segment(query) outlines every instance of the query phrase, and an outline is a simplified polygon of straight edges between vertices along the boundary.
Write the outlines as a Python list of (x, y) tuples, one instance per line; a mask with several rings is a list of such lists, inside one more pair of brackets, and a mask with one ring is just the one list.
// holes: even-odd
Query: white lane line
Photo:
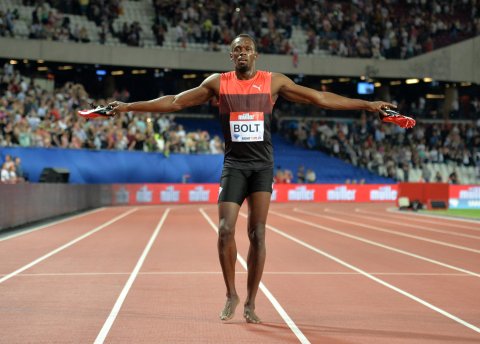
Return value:
[[(84, 272), (82, 273), (32, 273), (18, 274), (17, 277), (79, 277), (102, 276), (107, 276), (130, 275), (132, 272)], [(368, 272), (373, 275), (390, 276), (418, 276), (420, 277), (425, 276), (432, 277), (430, 276), (447, 277), (451, 276), (456, 277), (473, 277), (463, 273), (426, 273), (418, 272), (420, 273), (398, 272)], [(154, 276), (157, 275), (161, 276), (192, 275), (217, 275), (221, 274), (221, 271), (167, 271), (163, 272), (160, 271), (156, 272), (139, 272), (138, 275), (146, 276), (150, 275)], [(297, 275), (301, 276), (316, 275), (322, 275), (327, 276), (332, 275), (360, 275), (355, 272), (317, 272), (281, 271), (276, 272), (270, 271), (264, 271), (263, 275)], [(239, 271), (238, 274), (246, 274), (246, 271)]]
[(84, 212), (83, 213), (72, 216), (59, 220), (54, 221), (41, 225), (32, 227), (31, 229), (19, 230), (19, 232), (14, 233), (0, 237), (0, 242), (3, 241), (21, 236), (33, 232), (52, 226), (68, 221), (72, 220), (88, 215), (98, 212), (105, 209), (104, 207), (100, 208), (99, 208)]
[[(442, 225), (446, 225), (445, 220), (454, 222), (458, 222), (451, 224), (460, 228), (473, 230), (478, 232), (480, 229), (478, 225), (480, 225), (480, 221), (476, 220), (472, 220), (461, 218), (457, 218), (453, 217), (430, 214), (421, 213), (410, 211), (407, 213), (401, 211), (393, 208), (388, 208), (385, 212), (389, 213), (393, 216), (397, 215), (401, 217), (405, 218), (408, 213), (409, 217), (409, 220), (411, 220), (428, 223), (438, 224)], [(467, 226), (463, 226), (457, 223), (462, 222), (476, 224), (478, 227), (474, 228)], [(442, 221), (429, 221), (426, 219), (414, 219), (411, 217), (422, 217), (431, 218), (439, 220), (444, 220)], [(361, 210), (365, 213), (366, 211)]]
[[(479, 231), (480, 229), (465, 225), (459, 224), (462, 222), (478, 224), (480, 223), (480, 221), (464, 219), (463, 218), (447, 217), (445, 216), (425, 214), (412, 211), (402, 211), (398, 209), (394, 208), (389, 208), (381, 210), (385, 215), (395, 219), (407, 219), (410, 221), (433, 224), (437, 225), (446, 226), (454, 226), (458, 228), (466, 229), (468, 230)], [(374, 213), (360, 208), (356, 208), (358, 212), (369, 214), (374, 214), (378, 216), (378, 213)], [(433, 220), (428, 220), (429, 217)], [(452, 222), (447, 222), (450, 220)]]
[[(457, 249), (474, 253), (480, 254), (480, 250), (468, 247), (453, 244), (442, 241), (436, 240), (414, 235), (387, 229), (375, 226), (370, 225), (362, 224), (358, 222), (350, 221), (333, 217), (326, 215), (321, 215), (311, 212), (295, 208), (294, 211), (318, 217), (326, 218), (334, 221), (339, 222), (350, 224), (356, 226), (367, 228), (372, 230), (391, 234), (399, 236), (405, 237), (438, 245)], [(334, 213), (342, 215), (347, 215), (344, 213), (336, 212), (328, 209), (325, 210), (330, 213)]]
[[(433, 276), (437, 276), (441, 277), (445, 276), (466, 277), (473, 277), (469, 275), (462, 273), (418, 273), (398, 272), (400, 273), (392, 272), (368, 272), (373, 275), (386, 276), (420, 276), (418, 277), (426, 276), (430, 277)], [(359, 275), (359, 273), (353, 272), (264, 272), (264, 274), (277, 275), (323, 275), (327, 276), (332, 275)]]
[[(283, 308), (270, 291), (266, 287), (263, 282), (260, 282), (259, 288), (265, 295), (280, 315), (284, 321), (289, 327), (299, 340), (302, 344), (309, 344), (310, 342), (307, 338), (301, 331)], [(216, 225), (210, 218), (202, 208), (198, 209), (204, 217), (218, 235), (218, 229)], [(245, 260), (237, 252), (237, 258), (240, 263), (245, 270), (247, 270), (247, 264)]]
[(323, 256), (330, 259), (347, 268), (357, 272), (362, 275), (380, 284), (405, 296), (410, 299), (419, 303), (448, 318), (480, 334), (480, 328), (474, 325), (469, 323), (462, 319), (420, 298), (389, 283), (359, 268), (340, 259), (305, 242), (267, 224), (267, 228), (284, 237)]
[(103, 343), (115, 320), (129, 291), (135, 280), (156, 238), (157, 237), (170, 210), (170, 208), (167, 208), (164, 213), (139, 259), (135, 267), (131, 273), (129, 278), (123, 288), (103, 326), (93, 344), (98, 344)]
[(480, 277), (480, 274), (461, 268), (448, 264), (413, 253), (390, 246), (386, 245), (357, 236), (345, 233), (341, 231), (336, 230), (332, 228), (321, 225), (308, 221), (297, 218), (270, 210), (269, 212), (278, 216), (282, 217), (320, 229), (332, 233), (346, 237), (366, 243), (375, 246), (379, 247), (395, 252), (409, 256), (417, 259), (426, 261), (433, 264), (439, 265), (443, 267), (465, 273), (473, 276)]
[(99, 231), (117, 221), (127, 216), (137, 210), (137, 207), (124, 213), (101, 225), (69, 242), (33, 261), (16, 270), (15, 271), (0, 278), (0, 284), (7, 280), (41, 262), (54, 255), (71, 246), (93, 234)]
[[(401, 225), (407, 227), (438, 233), (468, 238), (478, 240), (480, 240), (480, 236), (476, 235), (472, 235), (450, 231), (448, 230), (435, 229), (428, 227), (426, 227), (413, 223), (406, 224), (407, 220), (405, 217), (402, 222), (386, 220), (384, 216), (378, 217), (379, 214), (361, 211), (359, 208), (354, 209), (357, 214), (350, 213), (347, 215), (352, 216), (359, 217), (379, 222), (389, 223), (397, 225)], [(346, 213), (336, 212), (340, 214), (344, 215)], [(370, 216), (366, 214), (371, 214), (376, 216)], [(450, 226), (457, 226), (455, 223)]]

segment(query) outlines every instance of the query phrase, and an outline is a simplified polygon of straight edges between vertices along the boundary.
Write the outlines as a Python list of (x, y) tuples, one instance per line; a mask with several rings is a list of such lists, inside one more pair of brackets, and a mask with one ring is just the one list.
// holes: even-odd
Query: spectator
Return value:
[(222, 142), (219, 136), (217, 135), (215, 135), (210, 141), (209, 148), (210, 146), (210, 153), (215, 154), (220, 154), (224, 153), (224, 150)]
[(426, 165), (424, 165), (422, 169), (422, 178), (424, 182), (430, 182), (431, 178), (431, 173), (429, 169), (428, 169)]
[(305, 167), (302, 165), (298, 167), (297, 172), (297, 183), (304, 183), (305, 181)]
[(10, 37), (14, 37), (15, 36), (14, 31), (14, 21), (18, 19), (19, 18), (19, 14), (17, 9), (13, 10), (7, 9), (6, 14), (1, 11), (0, 12), (0, 36), (4, 36), (8, 33)]
[(311, 169), (307, 169), (305, 177), (307, 183), (315, 183), (316, 179), (316, 175), (314, 171)]
[(451, 184), (459, 184), (458, 176), (457, 175), (456, 171), (451, 172), (448, 178), (448, 182)]
[(17, 180), (15, 172), (15, 168), (13, 165), (9, 165), (6, 161), (2, 166), (1, 173), (1, 182), (4, 183), (8, 184), (12, 184), (16, 183)]
[(5, 162), (4, 160), (5, 167), (7, 170), (11, 170), (12, 166), (14, 169), (14, 162), (11, 156), (12, 155), (6, 154), (5, 157)]
[(292, 171), (287, 169), (285, 169), (284, 172), (284, 183), (292, 183), (293, 177)]
[(277, 168), (277, 170), (274, 177), (274, 183), (276, 184), (280, 184), (285, 183), (285, 179), (283, 170), (281, 168)]
[(79, 41), (83, 43), (89, 43), (90, 41), (89, 35), (87, 30), (84, 25), (79, 29), (78, 33), (78, 37), (77, 35)]
[(10, 177), (10, 175), (8, 167), (6, 163), (4, 163), (2, 164), (1, 173), (1, 182), (3, 183), (7, 183), (9, 181)]

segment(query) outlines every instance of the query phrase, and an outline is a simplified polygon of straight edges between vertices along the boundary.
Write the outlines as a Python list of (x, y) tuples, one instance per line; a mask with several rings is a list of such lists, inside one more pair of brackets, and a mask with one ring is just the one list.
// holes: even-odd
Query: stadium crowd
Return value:
[(0, 11), (0, 37), (8, 36), (13, 37), (14, 37), (15, 33), (14, 32), (14, 26), (15, 20), (17, 20), (19, 16), (18, 11), (15, 9), (11, 9), (13, 10), (8, 9), (5, 13), (2, 11)]
[[(43, 89), (32, 81), (28, 81), (10, 64), (6, 62), (0, 82), (0, 146), (45, 147), (103, 149), (150, 151), (162, 152), (166, 155), (173, 153), (223, 153), (223, 143), (218, 136), (211, 137), (206, 130), (186, 131), (181, 124), (176, 123), (174, 115), (166, 116), (147, 114), (129, 114), (111, 119), (86, 121), (75, 113), (78, 109), (89, 107), (89, 103), (92, 101), (82, 85), (69, 82), (59, 89), (52, 92)], [(122, 100), (128, 101), (128, 93), (123, 92), (113, 96), (119, 98), (123, 95)], [(99, 100), (99, 103), (105, 103), (113, 99)]]
[[(319, 50), (342, 57), (407, 58), (433, 50), (480, 34), (480, 12), (477, 0), (445, 0), (423, 1), (419, 0), (353, 1), (336, 1), (328, 0), (307, 2), (303, 0), (290, 1), (254, 0), (248, 2), (213, 0), (196, 1), (152, 0), (152, 10), (155, 14), (151, 27), (157, 44), (162, 46), (167, 38), (168, 29), (173, 31), (173, 40), (184, 47), (192, 43), (205, 43), (209, 50), (218, 50), (220, 45), (228, 45), (233, 37), (242, 32), (250, 34), (257, 39), (259, 52), (274, 54), (312, 54)], [(142, 46), (142, 29), (138, 22), (116, 24), (115, 20), (125, 14), (122, 0), (78, 0), (74, 1), (42, 0), (38, 1), (24, 0), (23, 5), (35, 6), (30, 21), (30, 38), (105, 43), (108, 34), (125, 44), (135, 46)], [(68, 17), (63, 13), (84, 15), (98, 26), (98, 37), (89, 37), (85, 27), (71, 27)], [(13, 10), (0, 15), (0, 34), (14, 33), (14, 19)], [(306, 38), (305, 51), (300, 51), (291, 40), (294, 27), (302, 30)]]
[[(48, 91), (21, 75), (12, 64), (5, 62), (0, 80), (0, 146), (43, 147), (132, 150), (161, 152), (167, 156), (171, 153), (222, 153), (224, 149), (223, 143), (219, 136), (211, 136), (208, 131), (201, 129), (189, 131), (175, 121), (175, 115), (141, 114), (129, 113), (118, 118), (86, 121), (75, 114), (77, 109), (88, 107), (92, 100), (82, 85), (67, 82), (58, 90)], [(420, 121), (413, 130), (407, 130), (391, 125), (382, 124), (376, 117), (362, 113), (360, 119), (353, 119), (354, 114), (350, 111), (350, 118), (343, 118), (334, 121), (304, 117), (292, 120), (290, 115), (303, 112), (299, 108), (280, 105), (275, 112), (275, 120), (271, 127), (296, 145), (321, 151), (349, 162), (356, 166), (367, 168), (377, 174), (397, 179), (408, 179), (409, 168), (423, 168), (426, 163), (447, 163), (462, 166), (480, 166), (480, 102), (475, 97), (471, 101), (472, 115), (478, 122), (466, 121), (461, 124), (451, 124), (447, 121), (431, 123)], [(292, 171), (282, 171), (275, 178), (285, 182), (294, 181)], [(126, 89), (113, 95), (113, 99), (128, 101), (130, 95)], [(398, 167), (404, 171), (401, 178), (397, 175)], [(424, 179), (434, 180), (432, 176), (425, 175)], [(111, 99), (97, 101), (104, 104)], [(304, 176), (304, 181), (312, 180)], [(302, 175), (309, 174), (303, 171)]]
[[(362, 113), (359, 120), (347, 120), (335, 121), (308, 119), (290, 120), (283, 120), (279, 125), (280, 133), (295, 145), (317, 150), (346, 161), (356, 166), (366, 168), (375, 173), (398, 180), (408, 180), (408, 175), (411, 168), (423, 169), (422, 177), (426, 181), (438, 180), (438, 176), (431, 176), (425, 167), (427, 163), (439, 164), (444, 163), (459, 166), (476, 166), (480, 168), (480, 116), (476, 123), (468, 122), (460, 124), (452, 124), (447, 121), (441, 123), (419, 123), (411, 130), (406, 130), (396, 126), (383, 124), (377, 117)], [(398, 169), (402, 171), (399, 176)]]

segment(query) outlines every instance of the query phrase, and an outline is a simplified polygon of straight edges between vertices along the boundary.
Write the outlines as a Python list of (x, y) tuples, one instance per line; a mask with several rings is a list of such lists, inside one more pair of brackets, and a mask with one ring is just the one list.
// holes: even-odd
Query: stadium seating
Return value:
[[(275, 53), (291, 54), (295, 51), (300, 54), (335, 55), (350, 57), (406, 58), (451, 44), (480, 34), (480, 17), (465, 11), (471, 2), (453, 3), (448, 9), (443, 2), (432, 4), (429, 8), (412, 2), (406, 4), (396, 1), (385, 3), (367, 11), (368, 4), (361, 2), (352, 3), (345, 1), (324, 1), (305, 8), (293, 8), (291, 4), (283, 4), (282, 9), (291, 22), (280, 24), (274, 21), (268, 25), (273, 25), (273, 31), (281, 37), (275, 41)], [(138, 23), (141, 29), (139, 46), (158, 47), (152, 27), (156, 17), (153, 1), (148, 0), (121, 1), (119, 15), (112, 19), (112, 27), (116, 34), (107, 30), (103, 44), (112, 45), (122, 44), (118, 34), (122, 29), (124, 24)], [(0, 3), (0, 11), (18, 9), (20, 16), (15, 23), (15, 35), (26, 39), (29, 35), (34, 7), (22, 5), (22, 0), (5, 0)], [(175, 27), (177, 19), (167, 18), (167, 27), (164, 46), (159, 49), (206, 50), (210, 49), (209, 44), (188, 39), (178, 42)], [(84, 16), (77, 14), (66, 13), (61, 15), (69, 17), (72, 31), (75, 27), (84, 27), (87, 31), (89, 40), (97, 43), (101, 42), (101, 28)], [(263, 25), (259, 19), (252, 29), (260, 43), (265, 36), (268, 40), (272, 40), (270, 29)], [(221, 3), (228, 11), (237, 12), (237, 3), (230, 1), (214, 1), (213, 4), (219, 8)], [(281, 7), (271, 4), (263, 4), (262, 9), (276, 11)], [(196, 7), (192, 1), (185, 1), (183, 11)], [(282, 52), (279, 44), (286, 39), (290, 47)], [(223, 51), (228, 49), (226, 42), (220, 42), (218, 50)], [(376, 10), (381, 12), (383, 17), (379, 23)], [(261, 1), (254, 1), (249, 6), (259, 6)], [(223, 27), (232, 28), (232, 23), (223, 23)], [(239, 33), (231, 29), (230, 36), (234, 36)], [(270, 51), (259, 43), (260, 50)], [(222, 28), (221, 23), (215, 23), (214, 27)], [(246, 9), (238, 7), (237, 13)], [(291, 31), (287, 36), (285, 26)], [(434, 7), (434, 15), (430, 15), (432, 10)], [(166, 6), (177, 6), (172, 3)], [(378, 37), (373, 33), (378, 31)]]

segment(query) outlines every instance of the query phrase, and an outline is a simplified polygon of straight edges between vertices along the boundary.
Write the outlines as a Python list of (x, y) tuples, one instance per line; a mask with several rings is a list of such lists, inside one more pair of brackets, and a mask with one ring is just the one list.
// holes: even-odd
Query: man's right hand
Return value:
[(108, 112), (108, 114), (115, 115), (117, 115), (121, 113), (121, 112), (125, 112), (129, 111), (128, 108), (129, 103), (118, 102), (120, 101), (115, 101), (108, 104), (112, 109)]

